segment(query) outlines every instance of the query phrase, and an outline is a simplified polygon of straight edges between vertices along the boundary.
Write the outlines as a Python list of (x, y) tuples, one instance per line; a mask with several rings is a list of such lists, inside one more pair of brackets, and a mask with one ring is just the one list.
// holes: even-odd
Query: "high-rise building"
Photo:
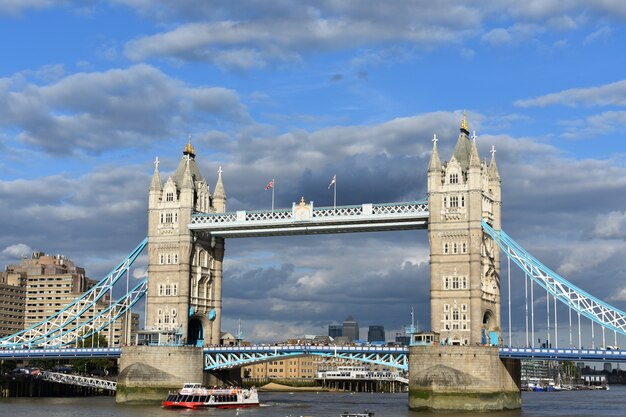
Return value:
[(332, 339), (343, 336), (343, 326), (341, 325), (329, 325), (328, 328), (328, 336), (334, 338)]
[(359, 340), (359, 329), (358, 324), (352, 316), (348, 316), (343, 323), (342, 328), (342, 336), (347, 337), (350, 341)]
[(368, 331), (368, 342), (378, 342), (382, 341), (383, 343), (386, 339), (385, 338), (385, 333), (384, 326), (380, 325), (370, 325)]
[[(15, 331), (11, 331), (8, 335), (36, 324), (59, 312), (94, 286), (96, 282), (86, 277), (84, 268), (76, 266), (73, 261), (62, 255), (49, 256), (41, 252), (34, 252), (30, 258), (24, 258), (18, 264), (7, 265), (6, 269), (1, 275), (0, 281), (10, 283), (20, 288), (11, 290), (15, 296), (23, 294), (24, 303), (21, 309), (21, 327)], [(107, 327), (101, 330), (100, 334), (106, 338), (109, 346), (117, 346), (125, 343), (129, 343), (132, 339), (124, 323), (127, 316), (123, 316), (115, 322), (111, 329)], [(101, 300), (83, 314), (76, 324), (84, 322), (100, 314), (109, 307), (109, 298), (106, 294)], [(0, 311), (1, 316), (0, 321), (9, 322), (18, 318), (10, 317), (12, 313)], [(131, 330), (133, 322), (136, 330), (138, 322), (137, 317), (131, 317)], [(20, 309), (16, 306), (13, 312), (15, 316)]]
[(22, 282), (23, 280), (18, 276), (9, 274), (6, 272), (0, 272), (0, 337), (7, 336), (18, 332), (24, 329), (25, 287)]

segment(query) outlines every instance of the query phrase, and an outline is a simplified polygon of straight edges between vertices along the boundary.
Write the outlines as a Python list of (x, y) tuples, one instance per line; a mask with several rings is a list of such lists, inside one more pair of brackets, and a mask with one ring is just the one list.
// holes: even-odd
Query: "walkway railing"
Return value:
[(256, 211), (242, 211), (222, 213), (198, 213), (193, 215), (188, 228), (192, 230), (205, 231), (217, 236), (232, 237), (263, 236), (297, 234), (336, 233), (352, 231), (398, 230), (409, 229), (426, 228), (429, 214), (427, 201), (423, 200), (411, 202), (378, 204), (371, 203), (359, 205), (314, 208), (313, 203), (306, 203), (294, 204), (291, 209), (283, 209)]

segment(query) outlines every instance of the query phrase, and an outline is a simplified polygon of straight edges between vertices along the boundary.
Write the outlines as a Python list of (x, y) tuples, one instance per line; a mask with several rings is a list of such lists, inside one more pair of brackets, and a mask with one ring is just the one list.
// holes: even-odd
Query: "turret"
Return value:
[(213, 197), (213, 205), (217, 213), (221, 213), (225, 212), (226, 208), (226, 196), (222, 179), (222, 167), (220, 166), (218, 170), (218, 177), (216, 185), (214, 190)]
[(161, 197), (162, 191), (162, 185), (158, 168), (159, 160), (157, 156), (154, 162), (155, 167), (150, 186), (149, 191), (149, 207), (155, 207)]

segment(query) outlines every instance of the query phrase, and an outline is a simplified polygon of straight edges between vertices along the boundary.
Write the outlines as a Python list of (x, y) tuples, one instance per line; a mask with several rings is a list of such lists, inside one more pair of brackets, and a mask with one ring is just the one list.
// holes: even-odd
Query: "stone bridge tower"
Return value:
[(500, 269), (499, 250), (493, 241), (482, 232), (481, 221), (486, 220), (496, 231), (501, 229), (501, 182), (495, 159), (495, 152), (493, 148), (489, 165), (478, 157), (475, 133), (470, 140), (466, 119), (464, 116), (455, 148), (450, 160), (442, 164), (438, 152), (436, 134), (433, 140), (433, 150), (428, 170), (429, 236), (430, 245), (431, 303), (431, 330), (440, 333), (440, 339), (452, 344), (467, 345), (483, 344), (489, 341), (489, 331), (500, 331)]
[(201, 174), (195, 159), (195, 151), (189, 140), (184, 150), (183, 156), (174, 174), (162, 184), (159, 173), (157, 158), (149, 192), (148, 221), (148, 273), (149, 279), (146, 311), (146, 329), (158, 331), (173, 342), (177, 339), (184, 344), (200, 346), (220, 343), (222, 299), (222, 264), (224, 252), (224, 241), (220, 238), (207, 239), (200, 235), (194, 235), (187, 227), (194, 212), (206, 213), (225, 212), (226, 198), (220, 168), (213, 196), (207, 182)]

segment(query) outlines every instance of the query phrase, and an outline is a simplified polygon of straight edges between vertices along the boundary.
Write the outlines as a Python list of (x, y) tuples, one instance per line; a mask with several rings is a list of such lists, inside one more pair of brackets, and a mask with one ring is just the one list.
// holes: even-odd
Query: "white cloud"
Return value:
[(588, 45), (595, 42), (600, 41), (605, 41), (611, 37), (613, 30), (610, 26), (603, 26), (587, 36), (583, 41), (583, 45)]
[(626, 105), (626, 80), (622, 80), (615, 82), (595, 87), (583, 88), (574, 88), (529, 99), (517, 100), (514, 104), (519, 107), (543, 107), (557, 104), (575, 107), (579, 105), (596, 106), (618, 105), (622, 106)]
[(13, 258), (18, 259), (29, 256), (33, 251), (29, 246), (25, 244), (20, 243), (16, 244), (6, 247), (0, 254), (5, 258)]
[(598, 114), (585, 117), (586, 118), (560, 122), (566, 127), (566, 131), (562, 135), (563, 138), (574, 139), (591, 137), (595, 137), (612, 134), (613, 132), (622, 130), (626, 124), (626, 111), (610, 111)]

